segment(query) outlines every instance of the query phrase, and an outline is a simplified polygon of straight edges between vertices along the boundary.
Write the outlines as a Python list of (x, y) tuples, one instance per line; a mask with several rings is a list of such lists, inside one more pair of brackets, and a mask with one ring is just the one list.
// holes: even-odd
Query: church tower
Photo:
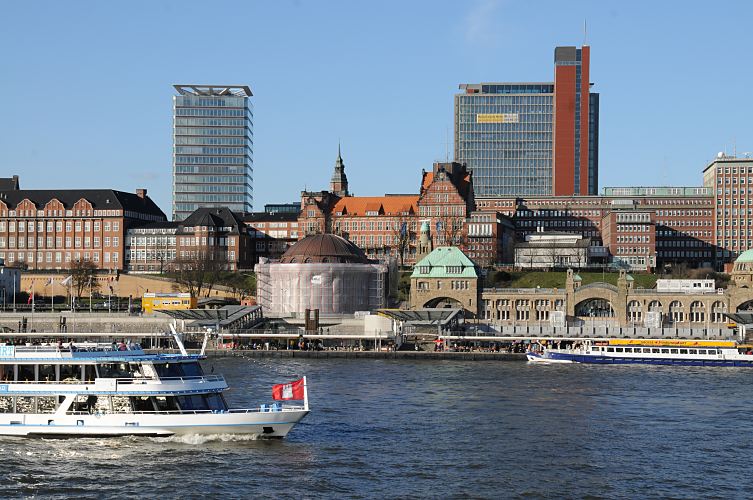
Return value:
[(340, 197), (345, 197), (349, 196), (348, 189), (348, 183), (343, 160), (341, 156), (340, 146), (338, 143), (338, 156), (336, 161), (334, 171), (330, 183), (330, 192)]

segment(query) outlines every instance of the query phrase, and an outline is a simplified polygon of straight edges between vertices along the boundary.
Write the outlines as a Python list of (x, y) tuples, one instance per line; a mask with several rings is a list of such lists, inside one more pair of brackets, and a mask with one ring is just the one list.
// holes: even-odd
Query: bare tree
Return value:
[(451, 246), (462, 246), (465, 242), (465, 235), (464, 231), (466, 219), (462, 216), (457, 216), (447, 214), (435, 217), (435, 219), (438, 227), (436, 227), (437, 233), (440, 238), (441, 244)]
[(92, 261), (78, 259), (71, 262), (70, 268), (71, 276), (71, 289), (77, 299), (80, 299), (86, 289), (93, 291), (99, 289), (99, 284), (95, 278), (97, 267)]
[(391, 229), (392, 240), (399, 263), (400, 267), (402, 268), (404, 264), (405, 254), (410, 248), (411, 234), (411, 223), (414, 219), (405, 214), (393, 218)]
[(221, 271), (225, 268), (226, 262), (222, 253), (211, 250), (200, 250), (187, 257), (181, 258), (174, 261), (176, 287), (185, 291), (195, 297), (200, 297), (204, 290), (207, 296), (219, 279)]

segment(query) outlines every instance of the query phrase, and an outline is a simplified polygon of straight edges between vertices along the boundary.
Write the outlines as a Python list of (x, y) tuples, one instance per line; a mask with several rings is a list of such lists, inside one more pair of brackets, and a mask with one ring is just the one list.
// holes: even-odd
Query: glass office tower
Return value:
[(473, 173), (474, 193), (477, 197), (528, 195), (552, 195), (553, 105), (554, 85), (550, 83), (494, 83), (490, 84), (473, 84), (460, 86), (466, 93), (455, 95), (455, 161), (466, 163)]
[(555, 73), (553, 82), (525, 83), (485, 83), (460, 85), (461, 93), (455, 95), (454, 111), (455, 137), (455, 160), (465, 164), (473, 172), (474, 192), (477, 197), (596, 195), (598, 191), (598, 94), (590, 92), (590, 47), (556, 47), (555, 52)]
[(253, 114), (250, 99), (252, 92), (248, 86), (192, 85), (173, 85), (179, 95), (173, 97), (174, 116), (173, 139), (173, 220), (183, 220), (199, 207), (226, 207), (235, 212), (253, 212)]

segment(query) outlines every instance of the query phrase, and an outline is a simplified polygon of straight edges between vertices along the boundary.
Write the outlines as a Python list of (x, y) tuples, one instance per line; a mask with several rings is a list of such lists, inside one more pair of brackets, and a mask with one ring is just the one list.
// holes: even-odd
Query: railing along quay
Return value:
[[(526, 361), (525, 353), (492, 352), (480, 351), (464, 351), (460, 352), (450, 351), (368, 351), (346, 350), (274, 350), (228, 349), (208, 349), (205, 353), (208, 358), (237, 357), (254, 358), (288, 358), (311, 359), (398, 359), (421, 360), (491, 361)], [(198, 350), (188, 349), (189, 353), (198, 353)], [(170, 352), (168, 349), (153, 352)]]

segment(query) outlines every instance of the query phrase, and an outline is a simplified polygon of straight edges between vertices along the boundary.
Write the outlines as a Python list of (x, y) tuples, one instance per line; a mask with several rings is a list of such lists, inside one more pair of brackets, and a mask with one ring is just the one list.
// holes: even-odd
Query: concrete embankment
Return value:
[[(526, 356), (522, 353), (475, 352), (437, 352), (415, 351), (313, 351), (287, 350), (241, 350), (220, 349), (216, 350), (206, 350), (207, 358), (235, 357), (258, 358), (334, 359), (384, 359), (437, 360), (477, 361), (526, 361)], [(192, 353), (197, 353), (197, 350), (188, 350)]]

